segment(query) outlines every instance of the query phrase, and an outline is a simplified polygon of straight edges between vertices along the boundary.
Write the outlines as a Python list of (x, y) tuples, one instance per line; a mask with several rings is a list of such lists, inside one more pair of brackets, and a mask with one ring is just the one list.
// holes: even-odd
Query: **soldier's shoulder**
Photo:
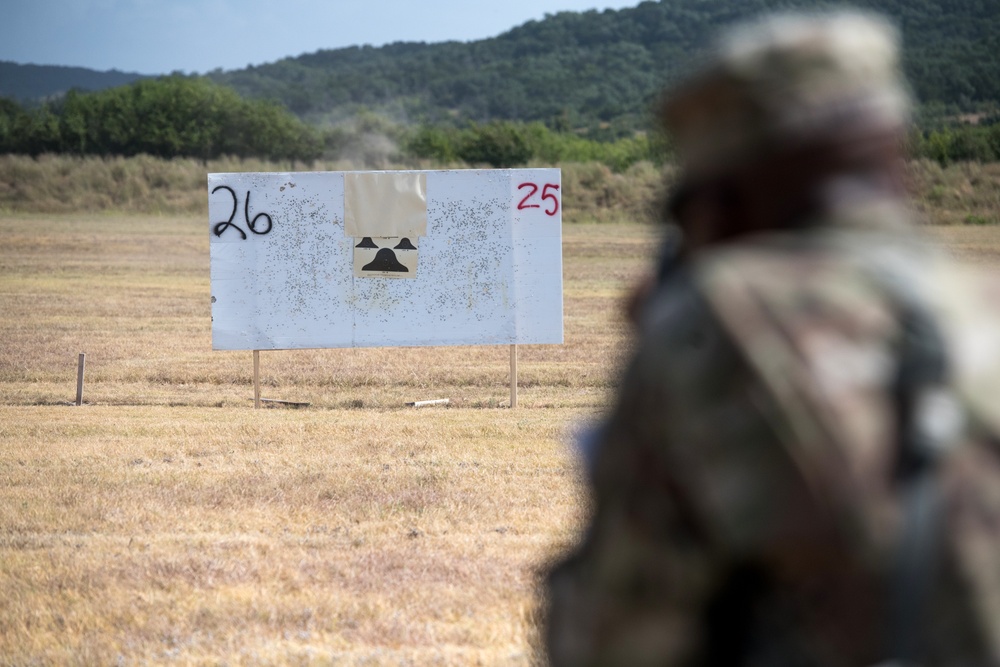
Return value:
[[(891, 380), (893, 348), (899, 335), (899, 299), (912, 299), (924, 305), (937, 321), (945, 338), (953, 384), (974, 417), (993, 433), (1000, 433), (1000, 298), (1000, 272), (987, 265), (958, 262), (933, 243), (893, 234), (843, 232), (835, 230), (814, 235), (777, 236), (760, 243), (735, 244), (708, 255), (695, 268), (693, 282), (731, 339), (757, 370), (778, 374), (799, 368), (820, 382), (835, 383), (845, 379), (883, 387)], [(776, 367), (781, 358), (788, 364)]]

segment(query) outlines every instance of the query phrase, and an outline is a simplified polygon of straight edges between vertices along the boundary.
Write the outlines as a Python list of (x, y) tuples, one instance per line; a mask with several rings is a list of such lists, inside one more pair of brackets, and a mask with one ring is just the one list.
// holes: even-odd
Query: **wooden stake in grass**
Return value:
[(253, 350), (253, 373), (254, 395), (254, 409), (260, 409), (261, 405), (260, 375), (259, 373), (260, 367), (259, 350)]
[(82, 406), (83, 400), (84, 370), (85, 372), (85, 353), (80, 353), (78, 359), (77, 389), (76, 398), (76, 406)]
[(510, 347), (510, 406), (512, 409), (517, 407), (517, 345), (513, 343)]

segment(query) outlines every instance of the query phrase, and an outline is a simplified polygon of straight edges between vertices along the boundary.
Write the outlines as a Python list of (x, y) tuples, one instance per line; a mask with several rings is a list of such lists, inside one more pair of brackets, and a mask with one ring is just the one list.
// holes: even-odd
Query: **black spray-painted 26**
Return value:
[[(244, 208), (244, 215), (247, 226), (252, 233), (259, 235), (266, 235), (273, 229), (273, 221), (270, 215), (262, 212), (257, 214), (251, 219), (249, 213), (249, 207), (250, 191), (247, 191)], [(223, 189), (228, 191), (231, 195), (233, 199), (233, 208), (228, 220), (224, 222), (219, 222), (214, 225), (213, 230), (214, 234), (219, 237), (230, 227), (233, 227), (241, 236), (243, 240), (247, 239), (246, 233), (237, 225), (233, 221), (238, 209), (238, 198), (234, 190), (230, 187), (226, 185), (219, 185), (212, 190), (212, 194)], [(258, 230), (257, 223), (261, 217), (265, 218), (267, 224), (266, 229)]]

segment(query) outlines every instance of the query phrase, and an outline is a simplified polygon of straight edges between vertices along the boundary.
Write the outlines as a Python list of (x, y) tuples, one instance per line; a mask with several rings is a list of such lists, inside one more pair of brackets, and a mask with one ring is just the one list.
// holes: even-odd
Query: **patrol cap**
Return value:
[(823, 139), (851, 141), (874, 133), (899, 130), (909, 120), (909, 98), (899, 65), (899, 36), (890, 22), (876, 15), (854, 11), (819, 14), (778, 14), (729, 30), (710, 55), (705, 66), (669, 94), (662, 108), (664, 128), (673, 136), (680, 161), (690, 177), (715, 173), (757, 156)]

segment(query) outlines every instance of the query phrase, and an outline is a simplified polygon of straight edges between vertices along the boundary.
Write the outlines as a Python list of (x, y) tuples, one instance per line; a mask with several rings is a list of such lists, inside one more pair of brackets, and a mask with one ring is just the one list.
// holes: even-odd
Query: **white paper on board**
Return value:
[[(233, 350), (382, 346), (562, 343), (561, 174), (555, 169), (380, 172), (235, 173), (209, 175), (209, 224), (212, 284), (213, 348)], [(368, 215), (396, 220), (384, 228), (365, 221)], [(352, 201), (353, 228), (347, 229), (347, 199)], [(382, 201), (397, 192), (404, 201), (397, 206)]]

